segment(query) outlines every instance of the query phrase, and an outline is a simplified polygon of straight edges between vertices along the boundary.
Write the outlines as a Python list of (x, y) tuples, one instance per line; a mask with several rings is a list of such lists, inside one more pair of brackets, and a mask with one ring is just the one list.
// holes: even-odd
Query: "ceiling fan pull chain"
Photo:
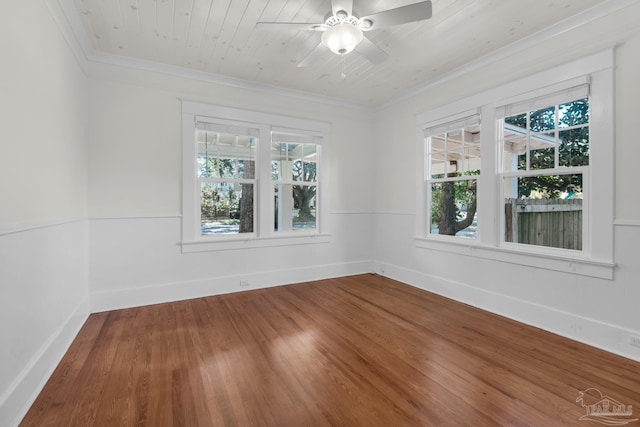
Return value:
[(342, 63), (342, 68), (341, 75), (341, 79), (346, 79), (345, 68), (345, 55), (343, 54), (341, 55)]

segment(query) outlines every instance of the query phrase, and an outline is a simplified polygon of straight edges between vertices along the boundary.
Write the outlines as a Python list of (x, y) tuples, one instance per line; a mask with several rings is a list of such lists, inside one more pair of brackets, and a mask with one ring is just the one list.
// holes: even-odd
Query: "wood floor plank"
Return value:
[[(461, 380), (460, 385), (456, 390), (456, 384), (448, 381), (451, 376), (455, 374), (462, 379), (461, 372), (456, 372), (459, 362), (466, 361), (462, 364), (467, 370), (472, 365), (473, 359), (460, 352), (452, 355), (457, 349), (449, 343), (441, 348), (435, 348), (432, 343), (418, 341), (419, 347), (430, 349), (430, 357), (426, 359), (417, 358), (411, 361), (412, 369), (406, 365), (406, 355), (410, 353), (419, 355), (425, 353), (415, 348), (408, 350), (402, 350), (401, 354), (393, 354), (385, 360), (375, 360), (375, 364), (382, 367), (393, 366), (394, 370), (384, 373), (388, 377), (395, 377), (396, 381), (400, 382), (402, 378), (422, 378), (421, 372), (428, 371), (429, 375), (426, 379), (429, 385), (439, 384), (442, 388), (438, 392), (436, 398), (452, 401), (457, 400), (457, 404), (450, 409), (455, 409), (454, 413), (446, 415), (448, 420), (453, 421), (462, 413), (476, 410), (475, 420), (480, 423), (480, 413), (474, 405), (478, 404), (478, 399), (466, 400), (469, 390), (478, 385), (476, 381), (467, 382)], [(380, 338), (379, 342), (372, 346), (365, 342), (357, 343), (360, 348), (374, 348), (377, 350), (364, 356), (372, 360), (385, 352), (378, 349), (394, 349), (388, 344), (394, 341), (398, 343), (403, 341), (400, 337), (405, 331), (396, 331), (392, 329), (384, 328), (384, 324), (376, 323), (377, 333), (370, 333), (367, 328), (362, 329), (363, 334), (359, 333), (350, 334), (354, 339), (365, 336)], [(502, 403), (502, 408), (511, 406), (511, 412), (521, 412), (527, 409), (517, 401), (513, 401), (510, 397), (494, 393), (486, 403), (497, 404)], [(362, 326), (361, 322), (351, 317), (344, 322), (348, 324), (355, 324)], [(449, 366), (448, 362), (451, 358), (457, 361), (455, 365)], [(359, 313), (365, 311), (361, 308), (350, 313)], [(488, 425), (496, 424), (495, 421), (487, 420)], [(425, 403), (430, 404), (433, 398), (424, 400)], [(495, 411), (490, 411), (491, 416), (495, 416)], [(541, 425), (542, 420), (538, 420), (537, 425)], [(464, 424), (464, 418), (458, 422)], [(417, 337), (413, 337), (414, 342)]]
[(375, 275), (361, 275), (101, 313), (92, 314), (24, 419), (21, 426), (479, 426), (588, 426), (591, 422), (579, 420), (586, 412), (576, 401), (579, 391), (593, 387), (633, 408), (640, 417), (640, 364), (550, 333)]

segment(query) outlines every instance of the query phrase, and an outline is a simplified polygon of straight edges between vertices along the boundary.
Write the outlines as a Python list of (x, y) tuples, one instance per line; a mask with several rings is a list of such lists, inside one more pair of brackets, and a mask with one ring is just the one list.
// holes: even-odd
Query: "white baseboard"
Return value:
[(8, 387), (6, 392), (0, 398), (0, 426), (17, 426), (29, 409), (58, 365), (88, 317), (89, 313), (89, 301), (86, 297), (69, 316), (40, 348), (13, 383)]
[[(287, 269), (208, 278), (190, 281), (185, 281), (135, 288), (95, 292), (91, 293), (91, 313), (162, 303), (249, 290), (289, 284), (372, 272), (373, 263), (368, 260), (345, 263), (313, 266), (294, 269)], [(247, 285), (241, 286), (241, 281)]]
[(374, 262), (374, 268), (377, 273), (427, 291), (533, 326), (537, 327), (556, 334), (636, 361), (640, 361), (640, 348), (634, 347), (629, 344), (629, 335), (640, 336), (640, 331), (630, 330), (588, 318), (483, 289), (429, 274), (386, 263)]

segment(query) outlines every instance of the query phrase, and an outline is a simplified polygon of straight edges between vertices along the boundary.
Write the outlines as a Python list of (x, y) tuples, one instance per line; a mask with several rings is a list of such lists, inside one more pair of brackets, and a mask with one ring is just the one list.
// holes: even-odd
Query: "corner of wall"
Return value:
[(17, 426), (29, 409), (77, 335), (89, 315), (89, 300), (86, 296), (61, 326), (42, 344), (37, 352), (28, 362), (14, 381), (0, 398), (0, 425), (7, 426)]

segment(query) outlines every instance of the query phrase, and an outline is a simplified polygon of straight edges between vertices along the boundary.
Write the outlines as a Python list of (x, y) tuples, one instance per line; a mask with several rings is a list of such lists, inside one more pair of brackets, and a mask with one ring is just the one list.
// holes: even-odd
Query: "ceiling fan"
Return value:
[(353, 13), (353, 0), (332, 0), (332, 9), (325, 17), (325, 21), (321, 23), (311, 23), (259, 22), (255, 25), (257, 29), (296, 30), (309, 30), (323, 33), (320, 43), (298, 63), (297, 67), (307, 67), (318, 61), (327, 49), (336, 54), (343, 56), (354, 50), (374, 64), (382, 63), (389, 56), (364, 35), (365, 32), (382, 28), (432, 18), (432, 3), (428, 0), (359, 17)]

